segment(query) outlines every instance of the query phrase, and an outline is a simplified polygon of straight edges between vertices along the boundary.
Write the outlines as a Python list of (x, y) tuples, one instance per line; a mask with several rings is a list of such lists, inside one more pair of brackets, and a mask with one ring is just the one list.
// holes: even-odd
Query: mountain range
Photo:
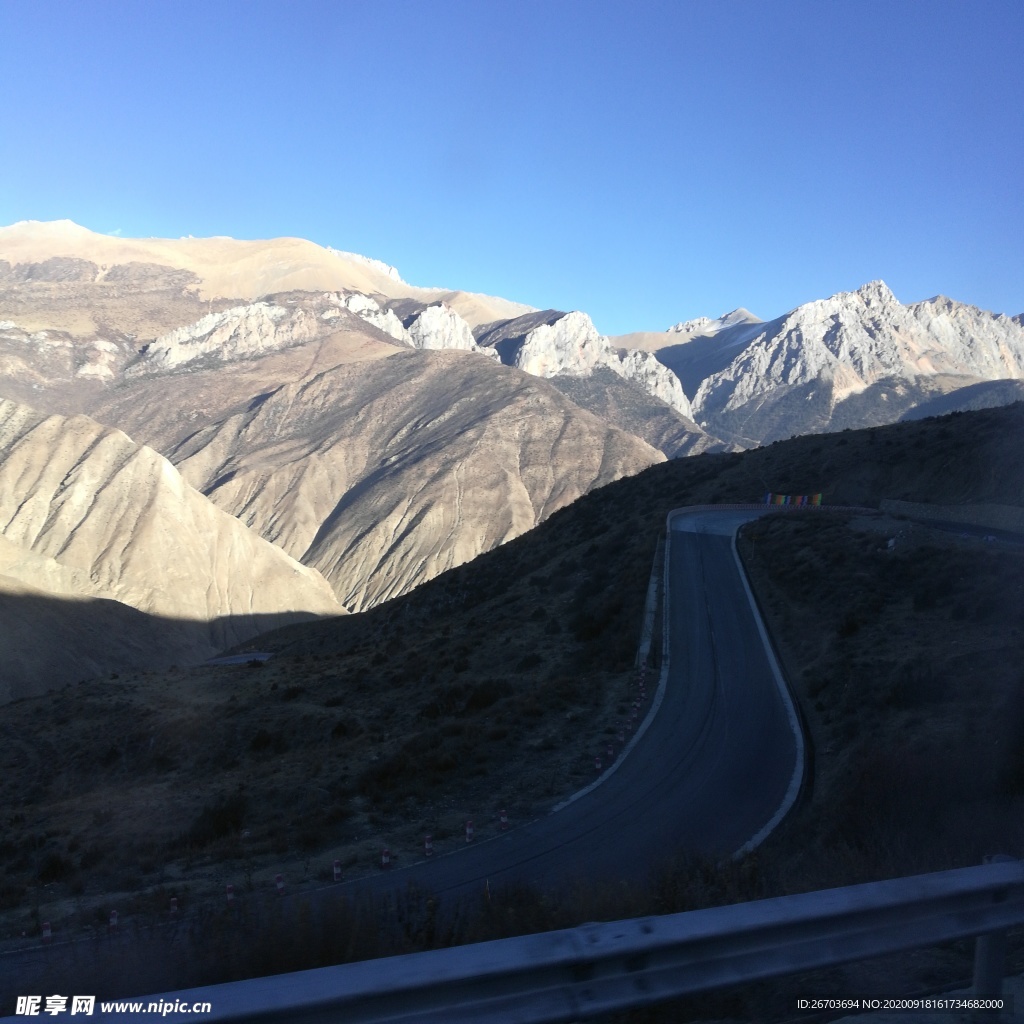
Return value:
[[(121, 239), (60, 222), (22, 222), (0, 231), (0, 600), (49, 597), (56, 612), (35, 629), (32, 616), (7, 616), (3, 640), (12, 652), (0, 697), (24, 694), (126, 665), (197, 659), (297, 617), (342, 614), (373, 607), (527, 531), (584, 493), (669, 458), (753, 447), (784, 437), (1007, 403), (1024, 397), (1024, 318), (997, 315), (940, 297), (904, 307), (881, 281), (805, 305), (766, 323), (745, 310), (618, 338), (603, 337), (583, 311), (538, 310), (503, 298), (409, 285), (388, 264), (296, 239)], [(126, 625), (81, 659), (83, 615), (95, 615), (100, 600), (106, 617), (121, 607)], [(57, 621), (74, 624), (64, 645), (48, 642)]]

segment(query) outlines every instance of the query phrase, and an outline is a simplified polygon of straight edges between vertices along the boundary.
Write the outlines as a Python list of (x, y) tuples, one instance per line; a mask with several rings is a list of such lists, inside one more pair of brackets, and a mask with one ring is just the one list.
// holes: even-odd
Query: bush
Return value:
[(538, 653), (534, 652), (525, 656), (515, 665), (515, 672), (523, 672), (539, 666), (543, 664), (544, 660)]
[(197, 847), (204, 847), (221, 838), (240, 831), (246, 808), (246, 799), (241, 793), (223, 797), (202, 809), (184, 836), (186, 844)]
[(336, 722), (331, 731), (331, 735), (333, 739), (354, 738), (363, 734), (365, 730), (360, 720), (352, 716), (348, 716)]
[[(509, 695), (511, 691), (510, 685), (504, 679), (485, 679), (472, 688), (465, 702), (463, 712), (480, 711), (492, 706), (501, 699)], [(541, 659), (535, 655), (529, 655), (519, 663), (516, 670), (521, 670), (523, 663), (531, 658), (536, 658), (536, 664), (540, 663)]]
[(73, 870), (73, 865), (71, 861), (56, 851), (51, 851), (43, 859), (38, 870), (37, 875), (39, 882), (43, 884), (60, 881), (67, 877)]

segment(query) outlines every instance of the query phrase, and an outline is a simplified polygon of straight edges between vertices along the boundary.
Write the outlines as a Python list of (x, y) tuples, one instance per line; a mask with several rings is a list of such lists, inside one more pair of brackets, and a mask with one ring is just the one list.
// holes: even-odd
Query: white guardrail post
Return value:
[[(263, 1024), (496, 1024), (546, 1024), (574, 1021), (691, 994), (981, 935), (978, 984), (1001, 985), (1000, 937), (1008, 928), (1024, 925), (1024, 863), (996, 859), (979, 866), (656, 917), (611, 922), (312, 970), (141, 998), (142, 1012), (103, 1012), (98, 999), (93, 1021), (152, 1021), (149, 1003), (170, 1007), (210, 1003), (203, 1021)], [(174, 1011), (162, 1014), (163, 1021), (186, 1022), (195, 1017)]]

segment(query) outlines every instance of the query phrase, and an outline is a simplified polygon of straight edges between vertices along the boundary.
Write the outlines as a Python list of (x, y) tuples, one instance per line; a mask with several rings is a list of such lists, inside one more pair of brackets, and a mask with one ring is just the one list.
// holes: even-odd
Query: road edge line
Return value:
[(777, 688), (782, 699), (796, 744), (796, 761), (793, 774), (782, 802), (770, 820), (750, 839), (732, 854), (732, 859), (736, 860), (756, 849), (778, 826), (796, 803), (803, 781), (806, 756), (805, 741), (797, 711), (777, 658), (738, 551), (737, 540), (741, 523), (733, 533), (731, 539), (732, 552), (758, 629)]

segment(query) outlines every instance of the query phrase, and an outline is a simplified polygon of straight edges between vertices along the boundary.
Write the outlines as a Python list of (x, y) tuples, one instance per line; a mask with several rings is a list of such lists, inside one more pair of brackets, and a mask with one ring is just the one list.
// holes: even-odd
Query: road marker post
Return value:
[(424, 841), (424, 852), (425, 856), (429, 857), (433, 855), (433, 843), (431, 834), (426, 834)]
[(340, 882), (342, 873), (340, 860), (335, 859), (333, 863), (333, 878), (334, 882)]
[(509, 825), (506, 810), (502, 809), (500, 813), (500, 829), (503, 831), (508, 829)]
[(381, 855), (381, 866), (383, 870), (390, 866), (390, 861), (391, 857), (389, 848), (384, 848)]
[(283, 896), (285, 887), (282, 874), (278, 873), (275, 877), (275, 885), (278, 896)]
[(467, 844), (473, 841), (474, 833), (474, 824), (472, 820), (467, 820), (465, 828), (465, 840)]
[(51, 924), (48, 920), (42, 923), (42, 941), (45, 943), (49, 943), (52, 937)]

